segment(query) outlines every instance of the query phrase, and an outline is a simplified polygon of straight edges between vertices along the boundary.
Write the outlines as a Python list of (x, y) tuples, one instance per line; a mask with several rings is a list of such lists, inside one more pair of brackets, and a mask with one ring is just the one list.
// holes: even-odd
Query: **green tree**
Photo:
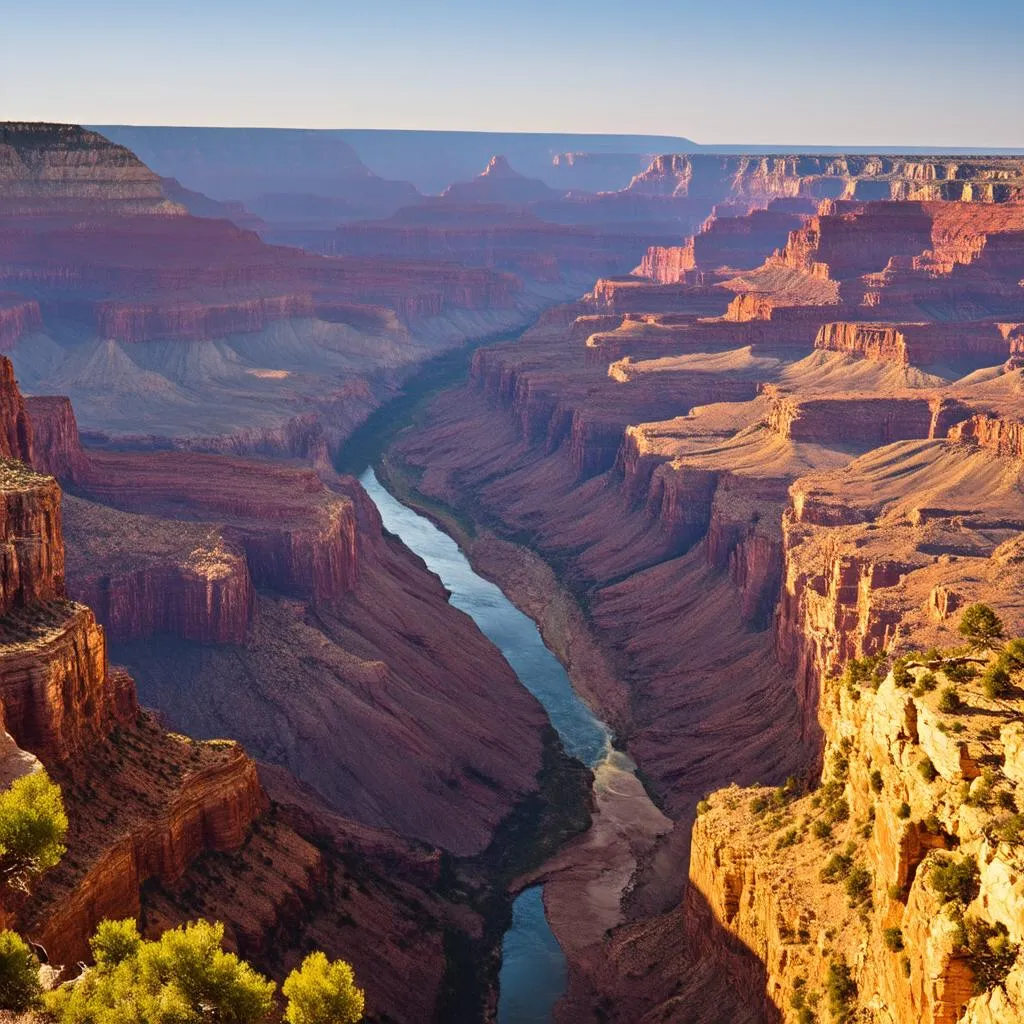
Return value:
[(954, 714), (962, 708), (963, 702), (955, 687), (951, 686), (947, 686), (942, 690), (938, 704), (938, 710), (945, 714)]
[(1002, 655), (1002, 660), (1006, 668), (1011, 672), (1024, 671), (1024, 638), (1016, 638), (1009, 641), (1004, 648)]
[(965, 637), (972, 646), (980, 649), (992, 647), (1005, 637), (1003, 622), (990, 606), (976, 602), (965, 609), (959, 627), (960, 634)]
[(834, 1021), (848, 1021), (852, 1005), (857, 998), (858, 989), (849, 966), (842, 958), (830, 962), (826, 978), (825, 986), (829, 999), (829, 1008)]
[(108, 919), (101, 921), (90, 943), (94, 961), (98, 969), (103, 970), (113, 969), (123, 962), (136, 956), (142, 943), (135, 920), (131, 918), (117, 921)]
[(63, 842), (68, 826), (60, 789), (42, 770), (18, 778), (7, 790), (0, 794), (0, 863), (9, 883), (24, 885), (26, 877), (52, 868), (59, 862), (65, 851)]
[(282, 990), (288, 1001), (285, 1018), (288, 1024), (355, 1024), (362, 1019), (364, 1008), (364, 993), (356, 987), (353, 970), (349, 964), (340, 960), (329, 962), (324, 953), (318, 951), (307, 956), (300, 967), (293, 971), (284, 982)]
[(1004, 698), (1011, 692), (1011, 681), (1009, 672), (1002, 664), (996, 663), (989, 666), (983, 674), (982, 679), (982, 687), (987, 696), (994, 699), (999, 698)]
[(21, 1012), (36, 1004), (41, 992), (38, 961), (27, 943), (13, 931), (0, 931), (0, 1009)]
[(958, 902), (965, 905), (971, 902), (978, 894), (979, 882), (979, 872), (976, 861), (968, 855), (960, 859), (952, 858), (944, 858), (934, 863), (929, 872), (929, 878), (932, 887), (943, 903)]
[(140, 941), (131, 953), (132, 931), (124, 922), (112, 922), (97, 933), (95, 949), (100, 949), (103, 959), (74, 986), (65, 986), (46, 997), (47, 1006), (62, 1024), (222, 1024), (260, 1024), (271, 1011), (276, 986), (235, 955), (222, 949), (224, 925), (200, 921), (167, 931), (156, 941)]

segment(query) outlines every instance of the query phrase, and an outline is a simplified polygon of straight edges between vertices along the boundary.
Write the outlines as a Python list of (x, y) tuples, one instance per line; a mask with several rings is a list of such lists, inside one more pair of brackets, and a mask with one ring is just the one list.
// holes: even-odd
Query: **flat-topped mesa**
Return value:
[(694, 314), (628, 314), (617, 318), (612, 329), (595, 331), (585, 339), (585, 359), (590, 363), (606, 365), (610, 376), (620, 379), (629, 379), (631, 364), (691, 352), (705, 352), (736, 347), (736, 338), (722, 331), (719, 322)]
[(817, 213), (806, 225), (791, 232), (784, 248), (768, 262), (827, 279), (841, 280), (883, 270), (892, 258), (917, 256), (932, 246), (933, 215), (923, 203), (829, 201), (825, 200)]
[(100, 303), (96, 310), (96, 325), (99, 336), (132, 344), (163, 339), (187, 340), (211, 340), (231, 334), (260, 332), (275, 321), (292, 318), (312, 318), (315, 314), (315, 305), (312, 293), (302, 293), (207, 304), (161, 300), (157, 302), (111, 301)]
[(1010, 356), (1013, 325), (990, 322), (964, 323), (864, 323), (839, 321), (823, 324), (813, 344), (816, 349), (841, 352), (876, 361), (916, 366), (969, 364), (974, 367), (993, 366), (1005, 362)]
[(25, 335), (42, 327), (42, 316), (38, 302), (15, 294), (0, 292), (0, 352), (10, 349)]
[(659, 284), (676, 284), (680, 283), (695, 284), (700, 283), (699, 278), (692, 279), (690, 275), (697, 269), (692, 240), (683, 246), (649, 246), (641, 262), (633, 273), (637, 276), (645, 278)]
[(646, 170), (633, 178), (628, 190), (644, 195), (675, 198), (688, 197), (711, 198), (713, 203), (729, 199), (763, 200), (778, 197), (805, 197), (815, 199), (912, 200), (961, 200), (982, 204), (1019, 201), (1024, 195), (1024, 161), (1016, 156), (977, 157), (785, 154), (781, 155), (729, 155), (697, 153), (657, 156)]
[(821, 397), (805, 397), (775, 392), (771, 394), (767, 422), (769, 428), (787, 440), (858, 445), (883, 445), (894, 441), (929, 437), (934, 419), (934, 400), (926, 395), (905, 395), (888, 397), (856, 394)]
[(255, 608), (255, 593), (244, 553), (225, 539), (222, 530), (209, 524), (170, 521), (120, 511), (64, 495), (64, 530), (68, 539), (67, 590), (74, 599), (91, 607), (112, 641), (128, 641), (162, 632), (205, 643), (243, 643)]
[(185, 208), (166, 199), (159, 177), (151, 171), (129, 150), (77, 125), (36, 123), (0, 122), (0, 214), (25, 215), (65, 213), (134, 215), (138, 214), (185, 215)]
[[(83, 495), (125, 511), (166, 518), (218, 523), (225, 542), (244, 551), (254, 585), (316, 601), (335, 599), (350, 590), (357, 578), (356, 517), (351, 500), (328, 489), (313, 470), (266, 462), (183, 452), (123, 453), (93, 451), (89, 457), (89, 469), (79, 489)], [(229, 554), (211, 561), (211, 572), (230, 561)]]
[(689, 312), (706, 316), (717, 316), (724, 313), (730, 298), (730, 293), (718, 288), (682, 283), (660, 284), (635, 276), (600, 278), (594, 285), (587, 301), (595, 311), (603, 312), (647, 314), (661, 312)]

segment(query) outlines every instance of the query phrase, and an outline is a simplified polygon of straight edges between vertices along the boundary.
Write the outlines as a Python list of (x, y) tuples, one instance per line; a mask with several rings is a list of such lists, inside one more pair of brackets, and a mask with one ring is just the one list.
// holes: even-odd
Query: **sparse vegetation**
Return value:
[(1024, 637), (1018, 637), (1007, 642), (1000, 656), (1001, 663), (1012, 673), (1024, 671)]
[(977, 917), (971, 916), (961, 920), (959, 932), (959, 944), (966, 953), (974, 975), (974, 994), (981, 994), (1003, 983), (1017, 959), (1019, 947), (1010, 941), (1007, 928), (1001, 923), (991, 924)]
[(851, 852), (848, 847), (845, 853), (834, 852), (819, 872), (819, 877), (821, 881), (833, 883), (846, 878), (850, 872), (853, 862)]
[(999, 819), (993, 825), (993, 832), (996, 838), (1000, 841), (1015, 845), (1024, 842), (1024, 814), (1015, 813)]
[(920, 760), (918, 766), (919, 772), (926, 781), (930, 783), (935, 781), (938, 776), (938, 772), (930, 758), (926, 756)]
[(996, 662), (989, 666), (982, 675), (981, 685), (987, 697), (994, 699), (1003, 698), (1009, 694), (1012, 688), (1010, 675), (1008, 670), (1003, 664)]
[(845, 798), (840, 797), (831, 804), (826, 813), (826, 819), (832, 824), (847, 821), (850, 815), (848, 803)]
[(943, 903), (956, 902), (965, 905), (971, 902), (978, 894), (979, 876), (978, 867), (973, 858), (967, 856), (960, 858), (946, 858), (935, 863), (930, 869), (929, 880), (932, 888)]
[(938, 710), (945, 714), (954, 714), (961, 710), (963, 702), (958, 692), (954, 686), (947, 686), (942, 690), (938, 704)]
[(842, 684), (852, 691), (859, 687), (866, 687), (877, 690), (887, 673), (887, 662), (885, 654), (880, 652), (860, 659), (851, 659), (846, 665), (842, 679)]
[(905, 657), (899, 657), (893, 664), (892, 671), (893, 681), (896, 686), (900, 688), (910, 688), (914, 683), (914, 678), (908, 667), (908, 659)]
[(902, 932), (900, 928), (895, 926), (885, 928), (882, 934), (884, 943), (887, 949), (893, 952), (901, 952), (904, 948), (904, 944)]
[(870, 899), (872, 878), (871, 874), (865, 867), (858, 865), (851, 869), (846, 879), (845, 890), (849, 900), (849, 904), (851, 908), (859, 906)]
[(776, 850), (781, 850), (795, 845), (798, 839), (798, 833), (795, 828), (791, 828), (776, 841)]
[(874, 769), (870, 775), (870, 784), (873, 791), (879, 795), (883, 789), (883, 780), (881, 772), (877, 769)]
[(826, 978), (825, 987), (829, 1002), (829, 1007), (833, 1020), (837, 1022), (844, 1022), (849, 1019), (857, 994), (857, 986), (852, 976), (851, 970), (845, 960), (839, 959), (830, 962)]
[(811, 827), (812, 834), (815, 838), (823, 840), (830, 838), (832, 834), (831, 826), (827, 822), (822, 819), (816, 819)]
[(944, 674), (951, 683), (958, 684), (964, 684), (970, 682), (976, 678), (979, 670), (976, 665), (965, 661), (952, 661), (944, 664), (943, 669)]

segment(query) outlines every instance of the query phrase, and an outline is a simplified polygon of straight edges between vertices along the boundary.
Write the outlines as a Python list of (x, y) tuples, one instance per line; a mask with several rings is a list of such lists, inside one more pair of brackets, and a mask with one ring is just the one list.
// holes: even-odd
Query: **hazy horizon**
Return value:
[(1024, 121), (1013, 105), (1024, 93), (1024, 65), (1018, 55), (1024, 32), (1024, 6), (1003, 0), (978, 0), (966, 21), (959, 5), (908, 0), (896, 9), (880, 0), (865, 0), (853, 16), (792, 0), (772, 7), (741, 0), (726, 12), (710, 5), (653, 0), (641, 10), (620, 0), (524, 0), (512, 10), (453, 0), (429, 7), (406, 0), (389, 0), (373, 5), (302, 0), (286, 7), (261, 0), (212, 4), (183, 0), (169, 17), (124, 0), (100, 0), (87, 8), (67, 0), (40, 0), (5, 13), (7, 50), (0, 72), (0, 119), (103, 124), (517, 132), (681, 136), (703, 145), (999, 150), (1024, 147)]

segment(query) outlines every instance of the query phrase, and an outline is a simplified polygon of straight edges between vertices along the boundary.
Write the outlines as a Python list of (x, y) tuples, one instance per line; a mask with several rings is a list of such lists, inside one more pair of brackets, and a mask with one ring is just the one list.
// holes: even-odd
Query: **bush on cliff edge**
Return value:
[[(224, 926), (200, 920), (165, 932), (157, 941), (142, 940), (134, 920), (102, 921), (91, 943), (95, 967), (45, 996), (45, 1005), (60, 1024), (186, 1024), (197, 1021), (213, 1024), (257, 1024), (282, 1019), (274, 1004), (276, 985), (237, 956), (223, 949)], [(330, 962), (323, 953), (312, 953), (286, 980), (282, 989), (288, 1001), (283, 1019), (290, 1024), (354, 1024), (362, 1019), (364, 1002), (350, 966), (343, 961)]]

